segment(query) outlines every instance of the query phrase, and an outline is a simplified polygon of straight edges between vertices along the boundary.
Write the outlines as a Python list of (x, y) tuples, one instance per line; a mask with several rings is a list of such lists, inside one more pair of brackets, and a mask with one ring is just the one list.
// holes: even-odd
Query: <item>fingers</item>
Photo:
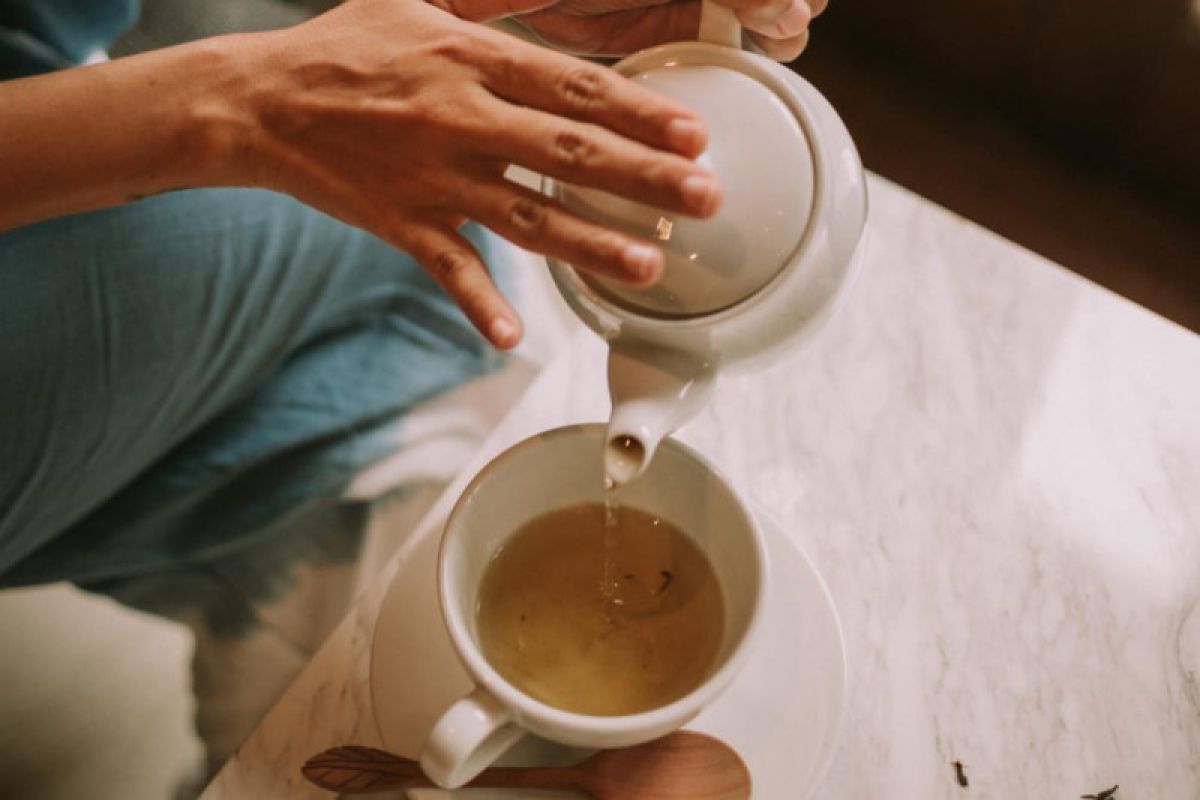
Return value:
[(735, 10), (738, 19), (747, 30), (755, 43), (767, 56), (784, 63), (798, 57), (808, 44), (810, 23), (815, 16), (823, 12), (827, 6), (827, 0), (719, 0), (725, 5)]
[(655, 148), (670, 150), (690, 158), (698, 156), (706, 146), (707, 134), (702, 120), (691, 110), (601, 66), (530, 45), (497, 54), (480, 64), (485, 86), (494, 94), (516, 104), (533, 107), (554, 115), (594, 123)]
[[(685, 41), (696, 38), (700, 13), (700, 0), (670, 0), (664, 3), (586, 15), (565, 10), (562, 4), (545, 10), (522, 16), (518, 19), (541, 38), (562, 51), (583, 55), (623, 55), (664, 43)], [(618, 5), (622, 0), (613, 0), (612, 5)]]
[(721, 0), (724, 4), (734, 9), (738, 19), (749, 31), (774, 39), (782, 40), (797, 37), (806, 31), (813, 15), (808, 3), (803, 0)]
[(522, 325), (519, 317), (497, 288), (481, 258), (468, 241), (452, 228), (428, 224), (407, 227), (402, 245), (451, 297), (463, 311), (471, 323), (491, 344), (500, 349), (509, 349), (518, 343), (522, 334)]
[(494, 157), (564, 181), (597, 188), (658, 207), (703, 218), (715, 213), (722, 195), (715, 177), (690, 161), (706, 147), (707, 133), (702, 120), (691, 110), (603, 67), (530, 45), (514, 47), (510, 41), (507, 48), (488, 50), (476, 63), (485, 88), (503, 102), (490, 104), (488, 114), (479, 116), (488, 126), (477, 131), (475, 146)]
[(660, 277), (665, 259), (659, 249), (636, 238), (578, 217), (555, 200), (503, 179), (494, 179), (471, 185), (468, 212), (473, 219), (519, 246), (569, 263), (575, 267), (629, 283), (646, 285)]
[(432, 4), (465, 20), (480, 22), (485, 22), (510, 16), (532, 12), (554, 5), (556, 0), (429, 0)]
[(655, 6), (665, 5), (676, 0), (562, 0), (554, 5), (566, 13), (582, 16), (592, 16), (610, 13), (635, 10)]
[(594, 125), (576, 122), (526, 108), (517, 108), (498, 103), (495, 115), (496, 130), (478, 132), (477, 148), (498, 161), (516, 164), (564, 182), (595, 188), (659, 208), (702, 218), (711, 216), (721, 203), (722, 193), (717, 177), (689, 159), (655, 150)]
[(809, 39), (809, 31), (806, 30), (798, 36), (785, 39), (776, 39), (764, 36), (760, 34), (752, 33), (751, 37), (766, 56), (780, 62), (789, 62), (797, 58), (807, 46)]
[[(460, 189), (461, 196), (453, 205), (467, 215), (520, 247), (567, 262), (575, 267), (624, 282), (645, 285), (660, 277), (665, 260), (661, 251), (649, 243), (580, 218), (553, 199), (506, 180), (485, 175)], [(399, 243), (443, 287), (477, 329), (497, 348), (508, 349), (518, 344), (523, 330), (520, 319), (494, 284), (483, 262), (469, 242), (449, 226), (428, 222), (409, 222)]]

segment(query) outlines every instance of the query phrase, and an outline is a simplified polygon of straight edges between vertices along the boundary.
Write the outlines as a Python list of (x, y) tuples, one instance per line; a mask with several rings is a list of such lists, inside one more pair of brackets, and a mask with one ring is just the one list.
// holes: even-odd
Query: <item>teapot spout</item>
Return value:
[(709, 399), (714, 382), (714, 364), (680, 351), (642, 345), (631, 346), (614, 344), (610, 350), (608, 362), (608, 377), (612, 411), (605, 439), (604, 462), (607, 476), (615, 486), (631, 482), (646, 469), (662, 439), (697, 413)]

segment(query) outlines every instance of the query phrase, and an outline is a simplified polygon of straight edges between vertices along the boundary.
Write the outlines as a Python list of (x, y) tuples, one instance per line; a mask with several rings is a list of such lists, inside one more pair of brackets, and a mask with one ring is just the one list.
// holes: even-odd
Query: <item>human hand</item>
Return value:
[(691, 161), (706, 147), (706, 132), (698, 115), (606, 69), (459, 19), (417, 0), (353, 0), (300, 26), (267, 35), (252, 69), (250, 148), (259, 185), (282, 190), (345, 221), (371, 231), (414, 256), (456, 300), (473, 324), (497, 347), (512, 347), (520, 338), (520, 320), (492, 282), (479, 256), (456, 230), (471, 218), (520, 246), (602, 274), (637, 283), (651, 283), (662, 272), (663, 254), (650, 244), (577, 217), (560, 204), (503, 178), (512, 163), (564, 181), (597, 188), (677, 212), (703, 217), (715, 212), (721, 197), (716, 177)]
[[(695, 39), (699, 28), (701, 0), (429, 0), (465, 19), (485, 21), (505, 16), (513, 16), (547, 43), (559, 49), (583, 55), (622, 55), (665, 42)], [(780, 61), (791, 61), (807, 46), (809, 22), (826, 9), (828, 0), (716, 0), (735, 11), (738, 19), (758, 47), (768, 56)]]

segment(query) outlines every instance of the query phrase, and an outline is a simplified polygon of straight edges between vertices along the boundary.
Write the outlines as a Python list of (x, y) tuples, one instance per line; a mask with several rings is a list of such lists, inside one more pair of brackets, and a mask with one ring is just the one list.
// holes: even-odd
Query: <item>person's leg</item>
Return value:
[(329, 497), (352, 472), (382, 455), (389, 444), (378, 432), (412, 405), (494, 365), (497, 357), (414, 262), (378, 240), (279, 195), (249, 190), (180, 192), (112, 210), (37, 225), (0, 236), (0, 420), (0, 585), (68, 580), (93, 581), (125, 577), (237, 552), (244, 540), (317, 497)]
[[(497, 364), (497, 357), (413, 261), (380, 242), (278, 195), (249, 190), (174, 194), (104, 213), (56, 221), (0, 236), (0, 466), (0, 586), (62, 580), (188, 624), (197, 638), (193, 667), (197, 729), (206, 747), (210, 771), (222, 763), (337, 621), (351, 597), (355, 563), (368, 517), (365, 506), (340, 501), (341, 486), (359, 469), (398, 446), (397, 422), (412, 405)], [(475, 231), (471, 235), (496, 267), (495, 248)]]

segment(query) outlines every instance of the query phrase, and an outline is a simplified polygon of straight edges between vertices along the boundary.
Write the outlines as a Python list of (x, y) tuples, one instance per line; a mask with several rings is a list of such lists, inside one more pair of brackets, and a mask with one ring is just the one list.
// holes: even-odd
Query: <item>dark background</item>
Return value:
[(1200, 3), (1195, 0), (1145, 0), (1135, 3), (1087, 0), (926, 0), (916, 4), (884, 0), (830, 0), (828, 11), (813, 24), (809, 49), (792, 67), (819, 87), (844, 117), (859, 146), (867, 167), (1196, 331), (1200, 331)]

